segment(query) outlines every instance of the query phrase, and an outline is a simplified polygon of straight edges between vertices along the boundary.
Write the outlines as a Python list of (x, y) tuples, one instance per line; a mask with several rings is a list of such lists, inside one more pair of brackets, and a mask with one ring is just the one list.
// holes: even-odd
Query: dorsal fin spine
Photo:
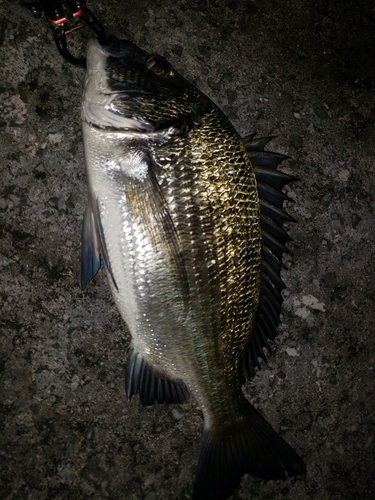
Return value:
[(273, 137), (255, 138), (255, 133), (243, 139), (244, 145), (253, 166), (258, 188), (262, 234), (262, 259), (261, 290), (258, 311), (254, 323), (253, 332), (244, 355), (243, 371), (252, 377), (255, 373), (255, 367), (260, 368), (259, 358), (267, 360), (262, 348), (270, 349), (267, 339), (274, 340), (278, 333), (278, 326), (280, 322), (280, 313), (283, 300), (281, 293), (286, 286), (280, 276), (281, 268), (286, 268), (282, 261), (282, 257), (284, 253), (292, 254), (285, 244), (292, 240), (283, 228), (284, 222), (295, 222), (297, 221), (283, 210), (284, 201), (294, 201), (282, 191), (285, 185), (297, 179), (277, 170), (278, 165), (289, 157), (279, 154), (263, 150)]

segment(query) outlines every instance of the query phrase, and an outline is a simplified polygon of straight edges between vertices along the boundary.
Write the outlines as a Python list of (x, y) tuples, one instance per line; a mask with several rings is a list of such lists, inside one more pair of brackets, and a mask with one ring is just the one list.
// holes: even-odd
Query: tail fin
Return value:
[(306, 473), (305, 464), (295, 451), (276, 433), (268, 422), (249, 404), (242, 419), (223, 429), (213, 431), (209, 430), (204, 430), (193, 490), (192, 500), (226, 500), (239, 484), (241, 476), (245, 473), (266, 479), (286, 479), (285, 471), (290, 477)]

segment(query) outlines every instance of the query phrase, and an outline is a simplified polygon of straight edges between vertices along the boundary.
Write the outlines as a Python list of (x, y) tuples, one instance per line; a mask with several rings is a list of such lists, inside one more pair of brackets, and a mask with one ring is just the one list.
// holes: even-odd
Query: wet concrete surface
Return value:
[[(89, 5), (110, 32), (167, 57), (176, 69), (208, 95), (224, 110), (241, 134), (277, 135), (271, 149), (292, 156), (282, 169), (300, 179), (286, 190), (295, 201), (287, 211), (300, 222), (290, 226), (292, 257), (286, 256), (283, 278), (287, 285), (280, 336), (266, 366), (243, 388), (250, 399), (306, 461), (308, 475), (284, 481), (264, 481), (246, 475), (231, 499), (345, 500), (375, 498), (374, 387), (375, 353), (374, 300), (375, 85), (374, 62), (375, 5), (373, 1), (164, 1), (91, 1)], [(47, 22), (32, 17), (27, 2), (4, 1), (0, 3), (0, 207), (1, 323), (0, 346), (1, 400), (0, 499), (80, 499), (173, 500), (190, 498), (202, 427), (202, 415), (194, 401), (178, 406), (141, 407), (137, 397), (127, 403), (124, 393), (124, 371), (129, 334), (112, 301), (104, 272), (100, 272), (84, 293), (78, 287), (81, 225), (87, 199), (80, 115), (84, 71), (63, 61), (57, 52)], [(86, 35), (74, 35), (73, 46), (78, 52)]]

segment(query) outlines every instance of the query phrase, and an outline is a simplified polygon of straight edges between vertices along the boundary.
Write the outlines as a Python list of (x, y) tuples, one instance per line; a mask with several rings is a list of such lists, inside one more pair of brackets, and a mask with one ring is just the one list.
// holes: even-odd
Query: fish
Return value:
[(128, 400), (138, 393), (143, 406), (158, 403), (183, 403), (192, 396), (198, 403), (204, 416), (204, 426), (192, 493), (192, 500), (224, 500), (232, 494), (244, 473), (267, 479), (281, 479), (306, 473), (305, 464), (297, 453), (272, 427), (243, 394), (242, 386), (247, 376), (253, 376), (278, 330), (284, 284), (280, 277), (283, 256), (290, 238), (283, 228), (284, 222), (295, 220), (282, 209), (288, 199), (282, 188), (294, 178), (276, 169), (286, 156), (264, 150), (271, 137), (257, 138), (255, 134), (242, 138), (222, 111), (204, 94), (177, 72), (164, 57), (147, 52), (130, 42), (113, 38), (101, 45), (95, 38), (87, 46), (87, 71), (82, 108), (82, 122), (89, 200), (83, 221), (80, 286), (84, 290), (104, 262), (113, 298), (131, 334), (131, 340), (125, 371), (125, 389)]

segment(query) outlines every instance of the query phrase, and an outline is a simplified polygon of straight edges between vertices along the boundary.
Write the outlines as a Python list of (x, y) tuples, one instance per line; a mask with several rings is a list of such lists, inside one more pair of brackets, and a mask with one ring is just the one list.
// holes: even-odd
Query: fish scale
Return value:
[[(247, 336), (250, 328), (252, 319), (249, 314), (249, 310), (246, 311), (246, 322), (241, 321), (237, 313), (237, 309), (242, 310), (242, 295), (238, 295), (238, 289), (235, 294), (228, 288), (228, 280), (234, 282), (236, 287), (238, 287), (238, 278), (241, 276), (246, 276), (246, 268), (250, 269), (254, 268), (253, 263), (249, 261), (246, 249), (250, 235), (246, 235), (247, 237), (242, 243), (243, 248), (238, 253), (238, 247), (240, 243), (238, 238), (234, 241), (223, 243), (220, 246), (220, 242), (216, 243), (218, 256), (217, 257), (218, 265), (223, 271), (222, 273), (215, 269), (214, 276), (223, 274), (228, 277), (226, 281), (223, 276), (221, 285), (222, 293), (225, 292), (227, 297), (217, 298), (214, 300), (210, 300), (210, 307), (203, 302), (202, 310), (222, 309), (222, 317), (229, 316), (228, 309), (232, 296), (237, 296), (238, 306), (234, 305), (232, 317), (235, 323), (237, 323), (239, 328), (243, 329), (242, 338)], [(206, 241), (210, 233), (212, 233), (212, 240), (218, 239), (214, 236), (222, 234), (222, 225), (232, 227), (236, 222), (228, 223), (226, 211), (229, 211), (232, 218), (236, 219), (242, 214), (234, 212), (232, 206), (227, 209), (223, 208), (223, 203), (237, 197), (238, 186), (244, 193), (244, 187), (233, 179), (233, 183), (234, 189), (230, 190), (225, 176), (221, 175), (214, 168), (209, 171), (213, 173), (210, 180), (208, 171), (204, 172), (207, 178), (204, 178), (203, 171), (198, 177), (199, 183), (202, 187), (199, 190), (207, 201), (207, 206), (208, 212), (206, 222), (207, 228), (205, 231), (205, 226), (200, 220), (200, 230), (196, 233), (205, 235), (205, 244), (209, 246), (209, 241)], [(241, 337), (237, 335), (232, 335), (229, 333), (233, 330), (228, 323), (231, 320), (227, 320), (227, 324), (220, 325), (220, 331), (225, 333), (225, 338), (233, 344), (233, 340), (238, 344), (241, 342)], [(236, 352), (240, 352), (241, 345), (237, 345), (232, 346), (226, 344), (221, 348), (225, 352), (229, 352), (233, 350)], [(239, 269), (231, 258), (232, 262), (230, 266), (228, 257), (232, 255), (238, 257), (239, 254), (241, 266)], [(219, 177), (221, 180), (223, 189), (218, 188), (217, 190), (209, 189)], [(170, 178), (176, 171), (181, 172), (178, 167), (169, 172), (165, 172), (165, 176)], [(253, 292), (253, 297), (249, 297), (248, 302), (253, 304), (253, 310), (256, 310), (256, 303)], [(200, 139), (203, 143), (207, 140), (204, 136), (205, 129), (199, 132)], [(248, 280), (245, 279), (246, 291), (243, 295), (249, 294), (251, 290), (248, 286)], [(248, 192), (254, 192), (254, 179), (248, 187)], [(184, 182), (179, 179), (177, 183), (178, 189), (184, 188)], [(183, 169), (189, 178), (189, 169), (184, 161)], [(199, 161), (198, 168), (200, 164), (204, 169), (204, 161), (202, 164), (202, 154), (198, 155)], [(227, 162), (220, 167), (228, 174)], [(190, 234), (188, 242), (193, 248), (196, 242), (191, 240)], [(202, 201), (199, 204), (199, 214), (203, 214)], [(221, 215), (216, 218), (217, 225), (211, 215), (217, 213)], [(193, 144), (197, 145), (197, 140), (192, 135), (192, 140)], [(226, 200), (222, 198), (222, 190), (227, 195)], [(208, 256), (205, 258), (215, 260), (215, 256)], [(195, 188), (190, 187), (190, 192), (195, 192)], [(256, 200), (254, 200), (253, 206), (257, 209)], [(197, 259), (201, 260), (200, 252), (198, 252)], [(260, 265), (260, 254), (258, 257), (258, 265)], [(235, 253), (233, 247), (235, 244), (237, 248)], [(258, 278), (256, 267), (254, 273)], [(225, 304), (225, 308), (221, 307), (221, 303)], [(247, 212), (250, 205), (246, 204)], [(212, 196), (207, 196), (212, 191)], [(230, 356), (230, 364), (232, 364), (232, 360)], [(175, 211), (179, 212), (177, 206)], [(243, 157), (246, 154), (242, 151)], [(217, 288), (215, 283), (214, 291)], [(250, 176), (249, 181), (253, 180)], [(191, 214), (194, 210), (190, 209)], [(249, 163), (246, 156), (246, 162)], [(219, 161), (217, 161), (219, 170)], [(223, 334), (219, 338), (223, 338)]]
[(292, 179), (275, 169), (284, 157), (263, 151), (268, 140), (251, 137), (242, 140), (224, 114), (203, 94), (185, 80), (161, 57), (148, 54), (129, 42), (115, 40), (106, 46), (91, 40), (87, 53), (87, 75), (82, 112), (85, 154), (90, 200), (83, 224), (81, 286), (85, 287), (99, 269), (101, 257), (105, 265), (113, 297), (132, 337), (126, 368), (125, 387), (128, 398), (139, 393), (142, 404), (182, 403), (192, 394), (203, 411), (204, 427), (192, 496), (193, 500), (225, 500), (234, 490), (245, 472), (272, 480), (305, 473), (305, 465), (299, 456), (272, 428), (242, 394), (243, 371), (253, 375), (268, 339), (276, 337), (282, 299), (280, 293), (284, 286), (279, 276), (285, 243), (290, 239), (282, 228), (284, 220), (292, 220), (284, 213), (282, 187)]
[[(178, 213), (189, 213), (189, 223), (195, 226), (193, 234), (200, 235), (203, 245), (199, 245), (189, 232), (186, 236), (181, 226), (183, 222), (178, 227), (188, 273), (190, 264), (195, 270), (202, 267), (202, 253), (206, 260), (217, 261), (219, 269), (212, 265), (211, 270), (203, 268), (207, 277), (195, 274), (197, 284), (191, 286), (190, 298), (196, 322), (200, 322), (204, 330), (213, 329), (212, 311), (222, 311), (221, 317), (217, 318), (217, 325), (212, 334), (212, 343), (217, 345), (214, 351), (202, 344), (199, 334), (196, 347), (201, 353), (201, 358), (210, 357), (217, 362), (220, 355), (227, 352), (229, 360), (223, 360), (224, 367), (228, 363), (228, 371), (232, 370), (233, 363), (238, 364), (239, 360), (233, 361), (232, 351), (239, 357), (251, 327), (252, 317), (247, 314), (244, 322), (236, 312), (241, 309), (246, 295), (248, 304), (253, 304), (253, 315), (257, 305), (254, 292), (246, 279), (241, 279), (251, 268), (258, 279), (259, 274), (246, 253), (250, 235), (245, 233), (246, 228), (242, 228), (246, 236), (242, 238), (242, 246), (240, 239), (227, 238), (220, 246), (216, 235), (223, 235), (223, 226), (232, 227), (239, 223), (235, 221), (243, 216), (228, 203), (242, 195), (237, 193), (239, 186), (243, 193), (247, 189), (236, 181), (235, 164), (232, 173), (228, 168), (226, 156), (229, 155), (227, 148), (224, 155), (219, 154), (219, 160), (215, 159), (216, 169), (207, 169), (205, 155), (207, 138), (205, 133), (207, 129), (204, 127), (190, 137), (191, 147), (198, 151), (196, 164), (191, 158), (188, 163), (179, 150), (174, 153), (173, 144), (168, 143), (168, 150), (174, 158), (183, 159), (180, 164), (170, 164), (168, 168), (162, 168), (159, 177), (159, 183), (165, 187), (167, 201), (175, 200), (176, 205), (172, 213), (178, 220)], [(179, 207), (177, 194), (181, 189), (194, 194), (189, 207), (182, 212)], [(253, 208), (248, 204), (244, 205), (247, 211), (257, 211), (257, 196), (254, 188), (255, 178), (248, 176), (250, 185), (246, 191), (255, 193)], [(232, 149), (240, 149), (250, 169), (249, 161), (239, 140), (236, 135), (239, 146)], [(216, 196), (208, 196), (211, 187), (216, 185), (219, 177), (221, 185), (217, 191), (211, 189)], [(238, 295), (238, 286), (241, 281), (245, 283), (246, 289), (243, 294)], [(239, 255), (244, 257), (242, 266), (238, 268), (238, 262), (233, 262)], [(158, 155), (163, 153), (163, 147), (156, 151), (155, 160), (159, 166)], [(227, 209), (223, 208), (223, 191), (226, 195)], [(200, 172), (192, 178), (190, 171)], [(241, 329), (241, 335), (238, 335), (234, 328)], [(177, 148), (181, 147), (181, 140), (177, 140)], [(216, 213), (221, 215), (215, 219), (212, 215)], [(185, 149), (189, 149), (189, 144), (185, 141)], [(222, 297), (217, 293), (222, 288)], [(260, 264), (260, 252), (258, 258), (258, 268)], [(235, 295), (237, 300), (230, 303)], [(168, 185), (176, 187), (168, 190)], [(228, 217), (235, 220), (229, 223)], [(234, 376), (237, 377), (236, 370), (233, 370)], [(213, 153), (209, 150), (209, 159)], [(232, 182), (234, 186), (229, 185), (228, 180)], [(249, 228), (253, 231), (253, 227), (250, 223)], [(188, 249), (194, 251), (192, 256)], [(182, 364), (186, 365), (185, 357)], [(208, 288), (207, 283), (213, 284)], [(217, 256), (213, 252), (216, 248)], [(200, 195), (200, 200), (195, 198)]]

